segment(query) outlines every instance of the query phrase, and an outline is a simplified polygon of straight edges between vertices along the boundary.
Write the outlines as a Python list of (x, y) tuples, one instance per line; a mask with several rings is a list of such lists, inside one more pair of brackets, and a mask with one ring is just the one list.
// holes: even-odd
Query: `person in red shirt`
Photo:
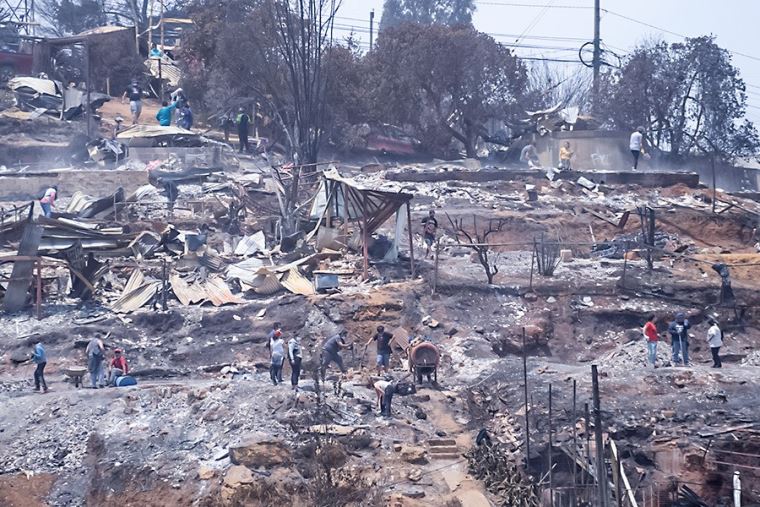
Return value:
[(650, 315), (643, 328), (643, 333), (647, 340), (647, 344), (648, 360), (654, 368), (657, 368), (656, 364), (657, 350), (657, 344), (659, 339), (656, 327), (654, 323), (655, 315)]
[(111, 386), (115, 385), (116, 377), (127, 375), (129, 371), (127, 362), (122, 353), (122, 350), (117, 348), (114, 352), (114, 356), (110, 364), (109, 370), (108, 385)]

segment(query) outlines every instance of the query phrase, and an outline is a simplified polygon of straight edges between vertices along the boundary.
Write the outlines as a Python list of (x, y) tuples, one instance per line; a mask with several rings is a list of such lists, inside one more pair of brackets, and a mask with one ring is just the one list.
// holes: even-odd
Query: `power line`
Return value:
[[(544, 8), (547, 6), (544, 4), (517, 3), (511, 2), (487, 1), (483, 0), (475, 0), (475, 4), (496, 6), (517, 7), (540, 8)], [(570, 5), (553, 5), (549, 8), (562, 9), (582, 9), (584, 10), (593, 9), (593, 7), (586, 6)]]
[[(631, 17), (607, 9), (603, 9), (605, 12), (623, 19), (660, 31), (660, 32), (686, 39), (690, 37), (688, 36), (671, 31)], [(730, 53), (760, 62), (760, 57), (753, 56), (748, 54), (732, 50), (725, 48)]]
[(537, 15), (526, 28), (516, 40), (515, 43), (519, 43), (523, 36), (527, 34), (530, 30), (534, 28), (539, 21), (541, 20), (548, 10), (548, 9), (555, 0), (549, 0), (545, 6)]

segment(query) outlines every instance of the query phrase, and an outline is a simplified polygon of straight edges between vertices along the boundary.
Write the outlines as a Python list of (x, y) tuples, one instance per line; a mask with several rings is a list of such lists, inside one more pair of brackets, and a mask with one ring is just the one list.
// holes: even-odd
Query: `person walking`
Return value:
[(242, 153), (244, 152), (249, 153), (250, 149), (248, 137), (250, 118), (243, 107), (240, 107), (236, 121), (238, 130), (239, 144), (239, 152)]
[(422, 219), (423, 229), (423, 238), (426, 245), (426, 259), (431, 253), (432, 247), (436, 240), (438, 224), (437, 220), (435, 217), (435, 212), (432, 208), (429, 212), (428, 216)]
[(639, 127), (630, 135), (629, 147), (633, 157), (633, 165), (632, 170), (637, 170), (639, 159), (642, 154), (644, 154), (643, 145), (643, 135), (645, 131), (644, 127)]
[(57, 198), (58, 188), (56, 184), (52, 186), (47, 188), (42, 198), (40, 198), (40, 204), (42, 212), (45, 217), (51, 217), (52, 208), (55, 206), (55, 202)]
[(122, 97), (122, 102), (129, 100), (130, 110), (132, 117), (132, 125), (138, 124), (142, 109), (142, 101), (143, 91), (136, 79), (134, 79), (127, 88)]
[(390, 333), (386, 332), (384, 326), (376, 326), (377, 333), (372, 336), (366, 343), (365, 348), (369, 346), (374, 340), (376, 343), (376, 359), (377, 375), (379, 376), (383, 370), (386, 374), (389, 368), (390, 358), (392, 352), (391, 341), (394, 336)]
[(340, 350), (352, 347), (352, 345), (348, 345), (345, 340), (348, 333), (346, 330), (342, 330), (340, 333), (333, 336), (326, 340), (322, 348), (320, 371), (322, 381), (325, 380), (326, 371), (328, 366), (333, 362), (337, 364), (342, 373), (347, 373), (340, 354)]
[(649, 316), (643, 328), (643, 333), (647, 340), (647, 346), (648, 360), (651, 364), (653, 368), (657, 368), (656, 362), (657, 354), (657, 345), (659, 339), (655, 323), (655, 314)]
[(47, 361), (46, 352), (41, 342), (35, 343), (31, 356), (31, 358), (36, 365), (34, 373), (35, 391), (39, 392), (41, 386), (44, 394), (48, 392), (48, 388), (44, 376), (44, 371)]
[(302, 354), (300, 341), (301, 341), (300, 337), (296, 336), (289, 340), (288, 345), (288, 356), (291, 369), (291, 383), (293, 390), (298, 390), (298, 386), (300, 375), (302, 359)]
[(723, 343), (723, 334), (716, 320), (711, 317), (708, 321), (709, 327), (707, 335), (707, 340), (711, 350), (713, 362), (713, 368), (722, 368), (722, 363), (719, 354), (720, 349)]
[(105, 350), (103, 341), (96, 337), (91, 339), (86, 349), (86, 354), (88, 358), (88, 370), (90, 374), (91, 386), (94, 390), (99, 387), (104, 387), (104, 370), (103, 366), (105, 355)]
[(683, 355), (683, 362), (684, 366), (689, 366), (688, 343), (688, 331), (690, 328), (690, 324), (683, 313), (678, 313), (676, 316), (674, 321), (670, 323), (668, 330), (671, 336), (672, 344), (672, 360), (674, 365), (677, 365), (681, 363), (680, 355)]

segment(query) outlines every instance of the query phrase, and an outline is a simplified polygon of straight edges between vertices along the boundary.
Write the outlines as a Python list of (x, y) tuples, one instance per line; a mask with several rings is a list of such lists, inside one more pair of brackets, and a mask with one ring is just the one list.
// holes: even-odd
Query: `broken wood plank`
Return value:
[(710, 432), (698, 432), (698, 435), (702, 438), (707, 438), (723, 434), (741, 430), (752, 428), (758, 424), (754, 422), (735, 426), (728, 427), (718, 430)]

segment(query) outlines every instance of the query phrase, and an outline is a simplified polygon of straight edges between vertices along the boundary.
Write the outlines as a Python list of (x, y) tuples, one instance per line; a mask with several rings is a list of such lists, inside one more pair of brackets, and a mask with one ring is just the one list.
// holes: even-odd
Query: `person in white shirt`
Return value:
[(40, 203), (44, 217), (50, 217), (53, 206), (54, 207), (58, 189), (55, 185), (46, 189), (44, 196), (40, 199)]
[(638, 127), (631, 135), (629, 145), (634, 161), (633, 170), (637, 170), (638, 163), (640, 155), (644, 154), (643, 145), (643, 135), (645, 131), (644, 127)]
[(271, 334), (269, 344), (271, 358), (270, 373), (270, 377), (274, 385), (282, 382), (282, 370), (285, 357), (285, 351), (284, 342), (282, 337), (282, 333), (280, 329), (275, 329)]
[(721, 360), (719, 354), (720, 349), (723, 343), (722, 339), (723, 335), (722, 331), (714, 319), (711, 318), (707, 321), (710, 326), (707, 335), (707, 340), (711, 350), (713, 361), (713, 368), (721, 368), (722, 366)]
[(291, 368), (291, 384), (293, 389), (297, 391), (300, 374), (302, 359), (302, 354), (301, 350), (300, 337), (296, 336), (289, 340), (288, 347), (288, 356)]

